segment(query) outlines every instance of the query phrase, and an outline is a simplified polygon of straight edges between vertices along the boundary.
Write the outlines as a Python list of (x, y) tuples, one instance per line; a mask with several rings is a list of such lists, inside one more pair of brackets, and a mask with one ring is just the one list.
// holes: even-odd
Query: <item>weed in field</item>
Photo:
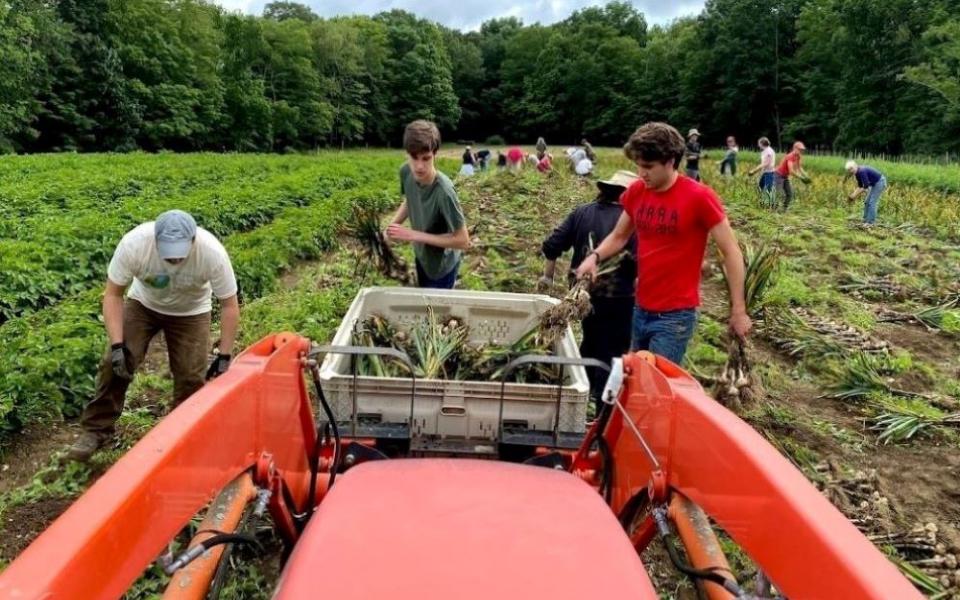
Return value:
[(922, 399), (897, 397), (881, 397), (874, 401), (881, 412), (873, 420), (873, 424), (871, 428), (879, 433), (879, 440), (885, 443), (909, 441), (919, 434), (933, 430), (955, 428), (960, 428), (960, 412), (947, 414), (926, 402)]
[(30, 482), (12, 490), (0, 497), (0, 518), (6, 510), (22, 505), (38, 503), (43, 500), (57, 498), (61, 499), (79, 496), (85, 490), (91, 474), (91, 466), (70, 461), (65, 464), (61, 463), (61, 456), (53, 456), (45, 466), (35, 473)]

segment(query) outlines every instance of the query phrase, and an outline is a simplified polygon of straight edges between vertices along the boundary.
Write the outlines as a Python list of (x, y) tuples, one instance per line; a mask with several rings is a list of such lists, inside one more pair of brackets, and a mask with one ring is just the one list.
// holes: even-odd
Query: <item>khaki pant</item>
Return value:
[[(163, 332), (166, 340), (170, 368), (174, 381), (174, 408), (204, 385), (209, 350), (210, 312), (193, 316), (169, 316), (150, 310), (137, 301), (127, 298), (124, 304), (123, 337), (132, 357), (132, 365), (134, 372), (142, 364), (150, 342), (159, 332)], [(124, 407), (126, 390), (132, 381), (115, 376), (112, 369), (109, 347), (100, 364), (97, 376), (95, 397), (85, 408), (81, 417), (81, 426), (87, 431), (108, 434), (114, 432), (114, 426)]]

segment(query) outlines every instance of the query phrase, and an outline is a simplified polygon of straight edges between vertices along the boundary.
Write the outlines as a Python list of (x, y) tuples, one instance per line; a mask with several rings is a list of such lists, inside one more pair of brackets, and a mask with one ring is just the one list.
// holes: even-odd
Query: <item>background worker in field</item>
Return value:
[(597, 165), (598, 157), (593, 147), (586, 138), (581, 138), (581, 146), (585, 154), (586, 158), (590, 160), (593, 165)]
[(857, 187), (847, 198), (851, 202), (864, 193), (867, 193), (864, 206), (863, 221), (864, 225), (872, 225), (876, 221), (878, 205), (880, 198), (887, 186), (887, 181), (884, 175), (872, 167), (857, 164), (854, 160), (849, 160), (845, 166), (848, 176), (853, 176), (856, 181)]
[(687, 139), (685, 156), (686, 160), (686, 176), (699, 182), (700, 181), (699, 162), (702, 152), (702, 147), (700, 141), (700, 132), (695, 128), (689, 130)]
[[(162, 330), (167, 345), (170, 369), (174, 380), (174, 408), (194, 393), (207, 381), (228, 370), (239, 319), (238, 288), (231, 262), (226, 250), (212, 234), (197, 226), (193, 218), (183, 211), (173, 210), (161, 214), (156, 220), (136, 227), (122, 238), (109, 265), (103, 304), (103, 317), (110, 345), (98, 369), (95, 397), (84, 409), (81, 419), (83, 432), (67, 453), (71, 460), (86, 461), (113, 434), (116, 421), (122, 413), (127, 389), (137, 369), (142, 363), (151, 340)], [(218, 355), (207, 368), (211, 316), (211, 293), (221, 302), (221, 333)]]
[(478, 157), (475, 155), (470, 146), (467, 145), (462, 155), (462, 165), (459, 173), (463, 176), (472, 176), (474, 173), (478, 162)]
[(758, 146), (761, 151), (760, 163), (748, 172), (748, 176), (753, 176), (759, 171), (761, 174), (758, 184), (761, 193), (772, 193), (775, 185), (776, 153), (772, 147), (770, 141), (767, 137), (761, 137), (758, 141)]
[(734, 136), (728, 136), (726, 140), (726, 150), (719, 166), (720, 174), (727, 177), (732, 177), (736, 176), (739, 149)]
[(579, 176), (584, 177), (589, 176), (592, 172), (594, 167), (594, 163), (588, 156), (586, 152), (583, 148), (567, 148), (566, 153), (571, 171)]
[[(625, 248), (620, 263), (613, 272), (599, 277), (591, 291), (592, 312), (582, 321), (583, 338), (580, 347), (580, 356), (597, 359), (609, 364), (612, 358), (620, 356), (629, 350), (630, 344), (636, 273), (636, 262), (634, 256), (635, 240), (631, 239)], [(538, 291), (546, 291), (553, 285), (557, 258), (572, 248), (571, 269), (576, 269), (591, 250), (611, 233), (623, 212), (619, 199), (623, 192), (638, 179), (636, 175), (627, 171), (619, 171), (608, 179), (597, 182), (598, 194), (595, 201), (580, 206), (573, 210), (542, 244), (542, 252), (545, 258), (544, 272), (538, 283)], [(599, 398), (606, 381), (605, 373), (591, 367), (588, 371), (592, 397)], [(571, 270), (568, 283), (572, 285), (576, 281)]]
[(776, 187), (778, 191), (783, 197), (783, 206), (782, 210), (786, 212), (793, 200), (794, 194), (791, 181), (791, 177), (796, 177), (805, 180), (809, 179), (801, 164), (802, 155), (806, 148), (802, 141), (796, 141), (792, 147), (792, 151), (786, 155), (775, 171)]
[(636, 235), (638, 274), (631, 346), (635, 350), (650, 350), (680, 365), (695, 328), (700, 300), (701, 269), (708, 236), (712, 238), (722, 252), (731, 303), (729, 321), (730, 330), (743, 339), (753, 327), (744, 300), (744, 266), (742, 254), (719, 197), (712, 189), (677, 172), (686, 151), (684, 140), (676, 129), (665, 123), (647, 123), (636, 130), (624, 147), (625, 156), (636, 163), (640, 179), (629, 187), (620, 200), (624, 210), (614, 229), (595, 250), (586, 257), (577, 269), (577, 277), (596, 277), (598, 263), (618, 253)]
[[(470, 246), (470, 239), (465, 220), (453, 183), (446, 175), (436, 169), (435, 161), (441, 142), (439, 130), (433, 122), (422, 120), (412, 121), (406, 128), (403, 137), (403, 145), (407, 155), (407, 162), (400, 169), (401, 190), (405, 198), (385, 233), (386, 240), (412, 243), (414, 247), (417, 277), (419, 287), (452, 289), (456, 281), (462, 252)], [(409, 218), (412, 228), (402, 225)]]
[(548, 148), (544, 138), (540, 136), (537, 141), (535, 146), (536, 152), (536, 157), (538, 161), (543, 159), (546, 155), (548, 151)]
[(519, 172), (522, 168), (523, 163), (525, 159), (525, 153), (518, 147), (514, 146), (507, 150), (506, 156), (509, 169), (515, 172)]

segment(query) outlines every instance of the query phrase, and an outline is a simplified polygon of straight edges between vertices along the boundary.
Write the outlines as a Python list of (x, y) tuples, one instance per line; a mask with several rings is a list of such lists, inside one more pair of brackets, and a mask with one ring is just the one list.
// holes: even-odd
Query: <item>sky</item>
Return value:
[[(583, 0), (464, 0), (458, 1), (442, 0), (304, 0), (298, 1), (309, 6), (314, 12), (323, 17), (350, 14), (375, 14), (383, 11), (399, 8), (450, 27), (466, 31), (478, 29), (482, 22), (497, 17), (515, 16), (521, 18), (525, 24), (539, 23), (548, 24), (564, 19), (576, 10), (592, 5), (600, 5), (606, 2)], [(650, 24), (664, 24), (677, 17), (699, 13), (703, 6), (704, 0), (632, 0), (632, 4), (642, 12)], [(214, 0), (226, 9), (260, 15), (268, 0)]]

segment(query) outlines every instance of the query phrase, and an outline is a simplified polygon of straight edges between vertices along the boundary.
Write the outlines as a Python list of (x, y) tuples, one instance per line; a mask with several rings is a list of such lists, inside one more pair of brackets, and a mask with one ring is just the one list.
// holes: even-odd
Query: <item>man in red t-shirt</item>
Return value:
[(702, 264), (708, 236), (713, 239), (723, 254), (731, 301), (729, 324), (731, 331), (743, 339), (749, 332), (753, 324), (746, 311), (744, 296), (744, 266), (742, 254), (720, 200), (712, 189), (679, 173), (678, 169), (686, 150), (683, 138), (675, 128), (664, 123), (646, 123), (635, 132), (624, 147), (625, 155), (637, 164), (639, 179), (620, 197), (624, 209), (614, 229), (593, 252), (583, 260), (576, 272), (578, 277), (596, 277), (598, 262), (617, 254), (636, 232), (638, 276), (631, 346), (633, 350), (647, 350), (680, 364), (696, 325)]
[(804, 144), (797, 140), (793, 145), (791, 152), (786, 155), (775, 171), (775, 179), (778, 192), (782, 192), (784, 197), (783, 212), (787, 210), (794, 197), (790, 176), (795, 176), (806, 179), (808, 176), (802, 168), (801, 163), (802, 154), (806, 149)]

